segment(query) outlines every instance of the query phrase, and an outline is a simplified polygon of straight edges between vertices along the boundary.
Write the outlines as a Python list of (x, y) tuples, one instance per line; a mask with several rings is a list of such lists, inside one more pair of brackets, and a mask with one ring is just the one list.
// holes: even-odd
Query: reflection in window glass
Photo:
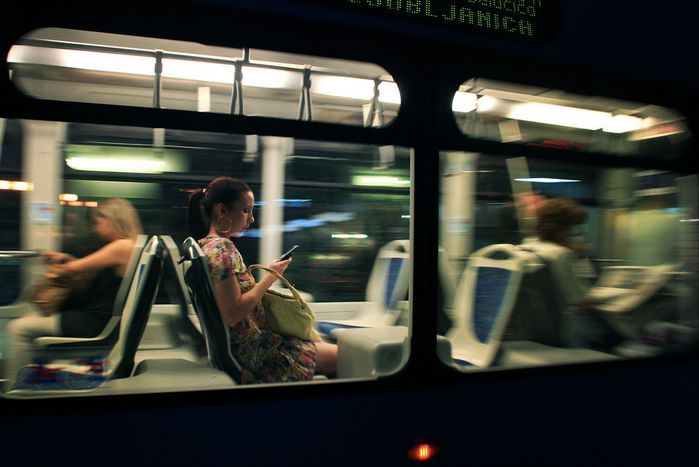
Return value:
[(230, 49), (185, 42), (53, 28), (45, 28), (26, 35), (11, 48), (7, 58), (12, 79), (23, 92), (42, 99), (233, 114), (328, 122), (357, 126), (382, 126), (389, 123), (396, 117), (400, 103), (400, 95), (397, 85), (384, 69), (373, 64), (252, 49)]
[[(345, 351), (334, 378), (373, 378), (397, 372), (407, 359), (409, 266), (410, 262), (410, 176), (412, 152), (409, 148), (301, 140), (290, 138), (42, 121), (8, 121), (19, 148), (40, 144), (49, 152), (24, 152), (25, 161), (17, 175), (33, 188), (22, 193), (26, 209), (14, 222), (4, 223), (0, 238), (16, 239), (14, 247), (32, 251), (57, 250), (81, 258), (106, 244), (96, 234), (99, 222), (95, 214), (111, 198), (123, 198), (133, 205), (147, 235), (168, 235), (178, 247), (190, 235), (187, 226), (187, 205), (190, 192), (205, 187), (213, 178), (223, 175), (243, 178), (255, 193), (255, 222), (243, 236), (232, 239), (247, 264), (269, 264), (293, 245), (299, 246), (285, 275), (313, 308), (326, 343), (338, 343), (342, 338)], [(183, 358), (189, 367), (170, 371), (195, 371), (191, 389), (226, 389), (236, 384), (219, 371), (212, 380), (206, 348), (201, 346), (201, 328), (193, 307), (182, 308), (182, 290), (168, 255), (156, 298), (135, 358), (137, 370), (132, 379), (120, 374), (97, 385), (98, 394), (180, 390), (180, 376), (176, 388), (161, 381), (144, 385), (138, 375), (154, 368), (152, 363), (138, 364), (153, 358)], [(69, 370), (84, 371), (95, 377), (95, 368), (108, 368), (109, 347), (103, 352), (57, 357), (61, 351), (42, 353), (41, 358), (67, 358), (75, 364)], [(0, 306), (0, 336), (4, 363), (7, 370), (12, 324), (24, 308)], [(17, 286), (27, 290), (47, 268), (39, 258), (15, 264)], [(364, 344), (375, 332), (386, 332), (392, 351), (381, 355), (367, 355)], [(7, 393), (11, 397), (41, 397), (45, 390), (65, 390), (49, 385)], [(354, 323), (369, 326), (392, 325), (387, 332), (370, 328), (334, 334), (338, 325)], [(41, 219), (32, 216), (34, 208), (53, 206)], [(42, 370), (58, 371), (59, 381), (67, 369), (41, 366)], [(172, 258), (179, 260), (181, 252), (173, 252)], [(17, 197), (18, 191), (0, 193)]]
[(698, 324), (696, 283), (698, 270), (697, 175), (681, 176), (674, 173), (641, 169), (576, 166), (557, 161), (503, 157), (463, 152), (441, 152), (440, 254), (439, 259), (442, 305), (438, 331), (440, 344), (450, 341), (453, 353), (445, 362), (462, 370), (570, 363), (659, 355), (690, 350), (696, 341)]
[(496, 141), (525, 144), (530, 146), (625, 155), (635, 154), (660, 156), (667, 158), (679, 153), (691, 136), (683, 118), (672, 110), (649, 104), (575, 95), (558, 90), (533, 87), (478, 78), (473, 78), (460, 86), (453, 99), (452, 107), (459, 129), (468, 136)]

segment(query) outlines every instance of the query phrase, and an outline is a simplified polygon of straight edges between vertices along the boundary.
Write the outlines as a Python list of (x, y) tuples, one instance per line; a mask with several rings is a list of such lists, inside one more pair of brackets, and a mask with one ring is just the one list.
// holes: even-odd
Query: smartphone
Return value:
[(286, 260), (291, 257), (293, 252), (299, 247), (298, 245), (294, 245), (291, 249), (286, 252), (280, 257), (280, 261), (282, 261)]

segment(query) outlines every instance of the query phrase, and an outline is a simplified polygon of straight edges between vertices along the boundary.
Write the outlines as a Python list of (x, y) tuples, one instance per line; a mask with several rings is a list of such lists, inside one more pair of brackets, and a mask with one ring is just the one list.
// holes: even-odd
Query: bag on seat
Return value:
[(72, 295), (79, 295), (85, 292), (93, 279), (95, 273), (69, 273), (64, 264), (55, 264), (49, 266), (42, 276), (33, 287), (30, 298), (31, 302), (40, 308), (44, 315), (49, 315), (54, 314), (59, 311), (62, 304)]
[(315, 328), (315, 316), (309, 305), (305, 303), (295, 288), (284, 277), (273, 270), (258, 264), (248, 266), (248, 271), (255, 269), (262, 269), (275, 276), (288, 288), (291, 294), (287, 294), (273, 290), (267, 290), (262, 300), (262, 305), (272, 331), (280, 335), (296, 337), (308, 341), (319, 342), (323, 340)]

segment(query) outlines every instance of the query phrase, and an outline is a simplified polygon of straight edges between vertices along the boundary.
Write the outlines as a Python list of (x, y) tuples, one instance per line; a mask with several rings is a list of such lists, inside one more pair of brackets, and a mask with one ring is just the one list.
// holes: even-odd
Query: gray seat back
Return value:
[(183, 256), (174, 240), (168, 235), (160, 235), (160, 238), (165, 248), (166, 255), (165, 264), (165, 270), (169, 276), (174, 277), (176, 283), (174, 287), (180, 313), (175, 323), (177, 328), (176, 331), (190, 340), (197, 352), (201, 355), (206, 355), (206, 346), (204, 337), (200, 331), (192, 321), (189, 308), (193, 308), (191, 297), (184, 276), (183, 269), (180, 265)]
[(117, 336), (120, 320), (126, 301), (128, 293), (135, 275), (140, 258), (148, 239), (148, 235), (138, 235), (135, 242), (133, 249), (114, 302), (112, 317), (103, 330), (97, 337), (104, 339), (106, 343), (114, 342)]
[(115, 368), (110, 378), (120, 378), (130, 376), (134, 365), (134, 357), (144, 332), (158, 289), (162, 274), (164, 250), (163, 244), (157, 236), (153, 236), (143, 250), (136, 265), (136, 269), (126, 296), (119, 326), (118, 339), (106, 359), (110, 367)]
[(210, 363), (214, 368), (224, 371), (237, 383), (241, 383), (241, 366), (233, 356), (230, 349), (230, 337), (228, 329), (221, 318), (215, 298), (213, 285), (210, 276), (208, 263), (206, 257), (197, 243), (193, 238), (189, 237), (183, 242), (183, 263), (189, 266), (184, 275), (187, 286), (204, 335)]
[(530, 253), (536, 260), (538, 267), (530, 268), (523, 275), (511, 317), (505, 335), (504, 340), (525, 340), (556, 347), (565, 347), (566, 343), (564, 319), (565, 303), (547, 260), (530, 249), (520, 245), (518, 249)]

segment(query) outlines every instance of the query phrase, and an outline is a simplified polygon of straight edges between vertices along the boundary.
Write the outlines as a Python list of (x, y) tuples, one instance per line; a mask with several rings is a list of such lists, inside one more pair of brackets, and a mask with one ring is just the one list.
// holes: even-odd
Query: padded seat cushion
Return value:
[(73, 360), (57, 363), (36, 363), (28, 365), (22, 368), (19, 373), (13, 389), (32, 390), (83, 390), (97, 388), (105, 382), (108, 374), (105, 370), (106, 360), (103, 356), (85, 359)]
[(327, 335), (332, 335), (335, 330), (342, 329), (346, 329), (361, 328), (364, 326), (358, 326), (331, 322), (321, 321), (317, 321), (316, 326), (317, 330), (322, 334)]

